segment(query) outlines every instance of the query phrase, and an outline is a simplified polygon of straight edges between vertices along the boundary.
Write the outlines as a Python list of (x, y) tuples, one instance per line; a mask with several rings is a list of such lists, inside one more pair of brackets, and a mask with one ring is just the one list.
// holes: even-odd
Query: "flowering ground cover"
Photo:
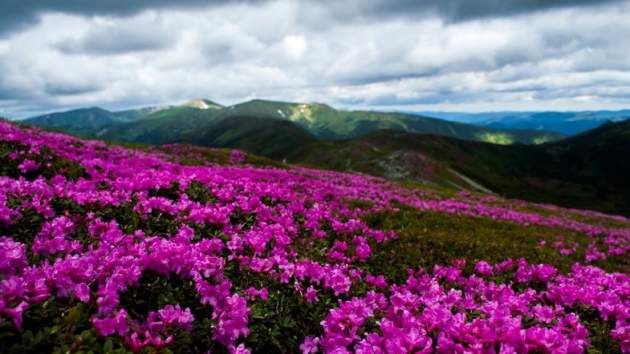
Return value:
[(281, 165), (262, 167), (266, 162), (236, 151), (212, 159), (210, 151), (180, 146), (138, 150), (17, 126), (0, 120), (0, 347), (3, 352), (188, 352), (419, 353), (538, 353), (630, 352), (630, 231), (622, 218), (581, 211), (538, 213), (535, 208), (510, 208), (505, 200), (465, 194), (446, 197), (439, 193), (396, 185), (382, 179)]

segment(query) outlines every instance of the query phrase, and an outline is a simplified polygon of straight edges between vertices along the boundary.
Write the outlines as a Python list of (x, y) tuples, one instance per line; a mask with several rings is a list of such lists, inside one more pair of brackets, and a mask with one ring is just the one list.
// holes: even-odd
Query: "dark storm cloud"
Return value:
[(0, 101), (5, 100), (20, 99), (18, 98), (28, 97), (29, 92), (25, 90), (20, 89), (4, 83), (0, 81)]
[(56, 96), (59, 95), (77, 95), (96, 92), (100, 91), (103, 88), (101, 84), (90, 82), (81, 82), (77, 83), (73, 82), (46, 82), (44, 86), (45, 93)]
[(426, 92), (418, 93), (410, 97), (401, 97), (394, 94), (386, 94), (371, 98), (355, 98), (341, 99), (339, 103), (351, 105), (384, 106), (419, 105), (428, 105), (444, 103), (455, 103), (467, 101), (474, 97), (469, 94), (465, 94), (451, 90), (440, 90), (432, 92)]
[[(556, 8), (598, 5), (624, 1), (622, 0), (483, 0), (479, 1), (463, 0), (437, 0), (433, 1), (403, 0), (304, 0), (312, 5), (326, 7), (325, 11), (334, 18), (351, 21), (353, 17), (368, 17), (399, 16), (414, 17), (420, 15), (438, 15), (448, 21), (457, 21), (488, 17), (507, 16)], [(268, 2), (265, 0), (110, 0), (96, 1), (74, 0), (1, 0), (0, 5), (0, 34), (20, 29), (36, 20), (40, 14), (48, 12), (58, 12), (90, 16), (99, 15), (127, 16), (148, 9), (183, 8), (217, 6), (245, 3), (252, 4)]]
[(480, 18), (508, 16), (566, 7), (579, 7), (601, 5), (618, 2), (622, 2), (625, 0), (482, 0), (478, 1), (468, 0), (439, 0), (433, 1), (411, 0), (347, 0), (343, 1), (333, 0), (325, 0), (320, 3), (335, 9), (334, 13), (341, 18), (347, 18), (353, 15), (369, 17), (397, 16), (412, 17), (431, 15), (437, 15), (450, 22), (454, 22)]
[(0, 34), (22, 29), (37, 20), (39, 15), (49, 12), (58, 12), (88, 16), (99, 15), (128, 16), (149, 9), (180, 8), (187, 8), (217, 6), (244, 3), (261, 3), (265, 0), (94, 0), (1, 0), (0, 5)]
[(115, 24), (92, 29), (80, 38), (66, 39), (55, 46), (62, 51), (71, 54), (81, 53), (100, 54), (104, 55), (125, 53), (137, 51), (154, 50), (164, 48), (173, 42), (175, 35), (171, 33), (152, 27), (127, 27)]
[(365, 85), (386, 82), (430, 77), (439, 73), (437, 69), (433, 69), (429, 71), (420, 72), (417, 70), (413, 72), (384, 73), (378, 72), (370, 72), (362, 73), (349, 77), (338, 77), (331, 79), (338, 84), (349, 85)]
[(228, 62), (234, 59), (235, 57), (233, 50), (233, 46), (229, 43), (220, 42), (218, 43), (212, 43), (205, 46), (202, 50), (202, 54), (207, 64), (212, 65), (216, 65)]

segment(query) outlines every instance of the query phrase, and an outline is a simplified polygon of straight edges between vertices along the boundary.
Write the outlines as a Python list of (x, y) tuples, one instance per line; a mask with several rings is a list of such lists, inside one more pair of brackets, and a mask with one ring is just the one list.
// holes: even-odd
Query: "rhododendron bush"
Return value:
[[(0, 122), (0, 347), (3, 352), (247, 352), (360, 353), (507, 353), (540, 352), (579, 353), (589, 351), (630, 352), (630, 282), (626, 270), (630, 244), (630, 229), (626, 218), (577, 211), (569, 217), (549, 212), (528, 211), (469, 194), (446, 196), (428, 191), (403, 188), (383, 180), (356, 175), (299, 168), (258, 168), (247, 164), (248, 155), (233, 151), (228, 165), (181, 163), (187, 148), (134, 150)], [(479, 220), (527, 230), (550, 230), (551, 239), (526, 238), (534, 247), (492, 253), (485, 257), (466, 251), (428, 262), (421, 253), (413, 259), (414, 243), (400, 244), (406, 230), (387, 227), (377, 220), (406, 213), (455, 220)], [(580, 219), (584, 214), (604, 222), (590, 223)], [(423, 226), (431, 233), (431, 223)]]

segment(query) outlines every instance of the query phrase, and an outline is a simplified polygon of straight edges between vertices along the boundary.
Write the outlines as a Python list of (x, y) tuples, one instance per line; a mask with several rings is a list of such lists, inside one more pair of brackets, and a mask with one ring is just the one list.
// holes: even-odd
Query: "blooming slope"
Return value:
[[(437, 352), (512, 353), (535, 352), (581, 353), (590, 350), (630, 352), (630, 280), (624, 267), (630, 251), (630, 229), (625, 218), (576, 211), (573, 217), (502, 205), (491, 198), (462, 194), (446, 198), (429, 192), (403, 188), (377, 178), (300, 168), (257, 168), (247, 165), (248, 156), (235, 150), (230, 166), (182, 164), (181, 157), (195, 151), (177, 148), (178, 157), (163, 150), (139, 151), (16, 126), (0, 120), (0, 347), (17, 352), (66, 351), (113, 352), (167, 350), (178, 352), (221, 352), (388, 353)], [(405, 213), (480, 220), (565, 233), (552, 240), (530, 240), (553, 257), (555, 264), (531, 261), (525, 248), (522, 256), (503, 259), (461, 256), (446, 263), (414, 264), (394, 275), (397, 254), (384, 261), (383, 251), (399, 242), (397, 231), (368, 222), (375, 215), (400, 215)], [(584, 221), (583, 216), (620, 223), (622, 227)]]

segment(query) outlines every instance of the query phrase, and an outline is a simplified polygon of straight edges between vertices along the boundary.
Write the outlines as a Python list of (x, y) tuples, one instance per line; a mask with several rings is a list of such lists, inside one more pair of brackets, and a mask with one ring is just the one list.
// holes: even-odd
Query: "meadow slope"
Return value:
[(290, 166), (244, 154), (237, 150), (211, 150), (182, 145), (133, 149), (22, 127), (0, 120), (0, 348), (7, 352), (111, 352), (350, 353), (502, 352), (591, 353), (630, 352), (630, 220), (624, 217), (504, 199), (481, 194), (455, 193), (405, 186), (378, 178)]
[[(501, 145), (470, 141), (434, 135), (413, 134), (388, 130), (383, 130), (362, 138), (335, 142), (318, 141), (296, 151), (288, 158), (290, 162), (343, 171), (354, 171), (397, 180), (445, 186), (466, 190), (491, 191), (503, 196), (576, 208), (591, 209), (630, 216), (630, 189), (627, 182), (630, 178), (630, 121), (603, 124), (596, 129), (562, 140), (538, 145)], [(482, 186), (478, 187), (462, 178), (458, 178), (458, 173)]]

